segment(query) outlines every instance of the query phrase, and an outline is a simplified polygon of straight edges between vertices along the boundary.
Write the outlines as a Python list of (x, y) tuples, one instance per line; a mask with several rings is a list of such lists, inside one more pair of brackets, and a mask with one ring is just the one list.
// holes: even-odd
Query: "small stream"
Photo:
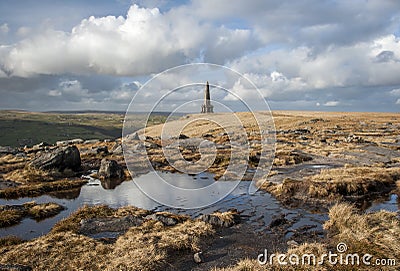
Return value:
[[(90, 178), (88, 183), (74, 193), (48, 195), (32, 198), (23, 198), (10, 200), (0, 199), (0, 205), (20, 204), (31, 201), (39, 203), (56, 202), (68, 208), (55, 216), (41, 221), (26, 218), (17, 225), (0, 229), (0, 238), (11, 234), (26, 239), (31, 239), (48, 233), (57, 221), (67, 217), (83, 205), (92, 205), (105, 204), (114, 208), (130, 205), (154, 211), (168, 211), (183, 214), (187, 214), (194, 218), (202, 214), (218, 211), (225, 211), (231, 208), (238, 209), (247, 222), (251, 224), (255, 231), (264, 232), (275, 216), (284, 215), (293, 222), (286, 237), (290, 237), (290, 232), (304, 226), (312, 226), (313, 230), (322, 230), (322, 225), (328, 218), (327, 213), (313, 213), (302, 208), (293, 209), (285, 208), (271, 195), (263, 191), (259, 191), (252, 195), (247, 193), (250, 182), (241, 181), (231, 194), (213, 205), (197, 209), (179, 209), (163, 206), (147, 197), (135, 184), (135, 182), (148, 181), (152, 178), (151, 173), (137, 177), (134, 181), (127, 181), (120, 184), (99, 182), (99, 180)], [(213, 175), (207, 173), (191, 176), (184, 174), (158, 172), (162, 177), (170, 180), (175, 185), (186, 188), (203, 187), (214, 182)], [(376, 211), (382, 209), (393, 211), (399, 210), (397, 195), (393, 194), (388, 198), (372, 204), (366, 211)], [(229, 185), (229, 181), (220, 181), (217, 187), (221, 187), (221, 191)], [(184, 200), (175, 195), (177, 201)]]

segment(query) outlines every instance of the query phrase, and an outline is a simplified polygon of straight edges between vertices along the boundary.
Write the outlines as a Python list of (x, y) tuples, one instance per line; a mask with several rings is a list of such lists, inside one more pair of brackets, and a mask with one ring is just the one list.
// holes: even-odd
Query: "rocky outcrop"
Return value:
[(163, 225), (168, 226), (173, 226), (184, 221), (188, 219), (186, 216), (181, 216), (170, 213), (164, 212), (160, 212), (156, 213), (146, 216), (145, 219), (150, 220), (155, 220), (161, 222)]
[(57, 141), (56, 144), (58, 146), (64, 146), (74, 144), (81, 144), (85, 142), (83, 141), (85, 140), (77, 138), (79, 139), (74, 139), (62, 141)]
[(124, 177), (124, 173), (123, 169), (115, 160), (111, 160), (104, 158), (101, 162), (100, 168), (98, 174), (100, 178), (107, 179), (112, 179), (116, 178), (117, 179), (121, 179)]
[(13, 154), (17, 154), (19, 152), (18, 148), (13, 148), (9, 146), (0, 146), (0, 155)]
[(200, 216), (199, 219), (214, 226), (219, 227), (230, 227), (240, 223), (241, 220), (239, 212), (235, 209), (231, 209), (226, 212), (220, 213), (221, 212), (217, 212), (210, 214), (205, 214)]
[(123, 232), (127, 231), (130, 227), (142, 225), (143, 221), (140, 217), (129, 215), (127, 216), (118, 218), (114, 217), (97, 218), (83, 219), (80, 222), (80, 232), (84, 234), (94, 234), (102, 232)]
[(64, 147), (53, 149), (53, 150), (41, 153), (31, 161), (30, 165), (36, 168), (44, 170), (56, 169), (60, 171), (67, 169), (77, 170), (80, 168), (81, 164), (80, 152), (76, 146), (67, 146), (69, 147)]

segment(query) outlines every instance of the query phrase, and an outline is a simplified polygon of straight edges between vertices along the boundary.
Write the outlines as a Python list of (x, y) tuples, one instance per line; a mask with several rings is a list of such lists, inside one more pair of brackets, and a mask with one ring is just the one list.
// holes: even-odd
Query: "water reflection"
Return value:
[[(90, 179), (88, 184), (79, 189), (63, 192), (59, 192), (34, 198), (25, 198), (8, 200), (0, 199), (0, 205), (9, 204), (20, 204), (34, 200), (38, 203), (55, 202), (68, 208), (55, 216), (38, 222), (29, 218), (24, 219), (20, 224), (10, 227), (0, 229), (0, 236), (15, 235), (27, 240), (48, 233), (55, 223), (66, 217), (83, 205), (107, 204), (111, 207), (117, 208), (122, 206), (131, 205), (150, 210), (170, 211), (196, 217), (201, 214), (217, 211), (225, 211), (231, 208), (235, 208), (242, 212), (243, 217), (247, 217), (249, 223), (254, 227), (255, 231), (265, 231), (274, 216), (281, 213), (296, 219), (296, 226), (313, 224), (318, 229), (322, 229), (322, 224), (328, 219), (327, 214), (315, 214), (303, 209), (286, 209), (270, 194), (260, 191), (252, 195), (247, 193), (250, 182), (240, 182), (234, 191), (222, 200), (212, 205), (203, 208), (193, 209), (177, 209), (164, 206), (150, 199), (138, 189), (135, 182), (142, 181), (149, 181), (151, 174), (139, 176), (135, 181), (126, 181), (118, 184), (110, 182), (102, 184), (99, 180)], [(181, 185), (185, 187), (202, 187), (215, 182), (212, 175), (206, 174), (191, 176), (183, 174), (160, 173), (174, 185)], [(366, 211), (376, 211), (382, 209), (398, 211), (398, 195), (394, 194), (384, 201), (373, 202), (371, 207)], [(187, 199), (181, 198), (177, 195), (165, 195), (183, 203)], [(230, 182), (219, 181), (217, 186), (224, 190)]]
[(114, 189), (123, 182), (121, 181), (123, 180), (117, 179), (104, 179), (106, 180), (101, 180), (101, 186), (105, 189)]

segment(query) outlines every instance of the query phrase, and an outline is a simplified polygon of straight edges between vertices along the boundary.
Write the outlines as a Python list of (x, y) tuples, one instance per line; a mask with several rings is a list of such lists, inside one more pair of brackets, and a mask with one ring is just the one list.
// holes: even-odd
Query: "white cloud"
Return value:
[(27, 35), (31, 32), (31, 28), (30, 27), (22, 26), (23, 27), (19, 27), (17, 31), (17, 35), (21, 37), (22, 37), (29, 36)]
[(390, 92), (391, 95), (396, 96), (400, 96), (400, 88), (398, 89), (394, 89), (391, 91)]
[[(156, 8), (151, 9), (143, 8), (133, 5), (127, 13), (126, 18), (111, 16), (97, 18), (93, 16), (83, 20), (70, 33), (49, 29), (15, 44), (9, 54), (0, 60), (15, 76), (30, 76), (36, 74), (61, 74), (65, 73), (84, 74), (92, 73), (118, 75), (139, 75), (152, 73), (190, 61), (199, 57), (200, 52), (204, 51), (204, 60), (219, 63), (223, 63), (227, 60), (243, 55), (246, 51), (258, 47), (259, 43), (251, 30), (241, 29), (230, 29), (223, 26), (214, 26), (205, 22), (201, 22), (190, 14), (181, 12), (177, 9), (162, 13)], [(24, 28), (20, 28), (19, 35), (26, 35)]]
[(399, 104), (400, 106), (400, 99), (397, 99), (396, 104)]
[(60, 90), (50, 90), (48, 93), (49, 96), (58, 97), (56, 96), (61, 96), (62, 94)]
[(325, 103), (324, 102), (324, 106), (330, 107), (334, 107), (339, 105), (340, 103), (337, 101), (329, 101)]
[(0, 25), (0, 33), (5, 34), (7, 34), (9, 32), (9, 28), (7, 23), (3, 23), (5, 24)]

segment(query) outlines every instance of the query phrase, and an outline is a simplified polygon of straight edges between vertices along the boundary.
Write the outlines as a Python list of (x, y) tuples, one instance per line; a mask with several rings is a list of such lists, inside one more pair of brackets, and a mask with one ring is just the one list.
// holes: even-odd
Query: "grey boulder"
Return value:
[(54, 149), (50, 151), (40, 153), (40, 154), (31, 161), (30, 165), (36, 168), (44, 170), (56, 169), (60, 171), (67, 169), (77, 170), (80, 168), (81, 164), (80, 152), (76, 146), (68, 146)]

